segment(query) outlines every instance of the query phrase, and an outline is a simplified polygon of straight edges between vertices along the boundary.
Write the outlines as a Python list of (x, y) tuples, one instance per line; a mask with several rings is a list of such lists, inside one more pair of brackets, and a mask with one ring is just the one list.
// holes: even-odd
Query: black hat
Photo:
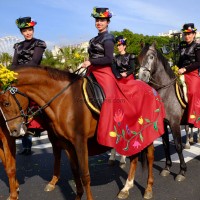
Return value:
[(186, 23), (188, 24), (184, 24), (183, 27), (182, 32), (187, 33), (192, 32), (196, 32), (197, 29), (194, 27), (194, 23)]
[(19, 29), (27, 28), (32, 27), (33, 27), (38, 23), (34, 21), (30, 18), (32, 17), (24, 17), (22, 18), (18, 18), (16, 21), (16, 23)]
[(112, 13), (110, 12), (108, 8), (100, 8), (94, 7), (93, 9), (93, 13), (91, 15), (92, 17), (97, 18), (111, 18), (112, 17)]
[(122, 45), (120, 44), (125, 45), (126, 45), (126, 38), (124, 38), (121, 34), (119, 37), (118, 35), (115, 39), (115, 40), (117, 44), (118, 45)]

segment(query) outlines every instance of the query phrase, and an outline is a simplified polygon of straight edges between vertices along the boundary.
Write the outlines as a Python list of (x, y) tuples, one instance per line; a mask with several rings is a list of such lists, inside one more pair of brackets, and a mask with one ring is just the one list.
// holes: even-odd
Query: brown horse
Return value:
[(16, 151), (15, 138), (10, 136), (8, 131), (4, 120), (2, 114), (0, 114), (0, 159), (1, 159), (5, 170), (9, 180), (10, 195), (9, 200), (16, 200), (18, 196), (18, 192), (19, 184), (17, 180), (16, 179), (16, 164), (15, 159)]
[[(65, 149), (69, 159), (76, 184), (77, 192), (76, 200), (80, 200), (84, 192), (83, 187), (85, 187), (86, 195), (88, 200), (93, 200), (90, 185), (90, 176), (88, 162), (88, 155), (99, 154), (109, 149), (97, 144), (95, 132), (98, 120), (98, 116), (90, 110), (85, 102), (82, 91), (83, 78), (78, 75), (47, 67), (42, 67), (22, 66), (14, 69), (18, 74), (18, 81), (6, 91), (2, 91), (0, 97), (0, 105), (9, 129), (10, 133), (15, 136), (19, 136), (21, 131), (24, 132), (24, 123), (26, 123), (27, 116), (26, 113), (28, 105), (28, 99), (23, 97), (26, 96), (38, 104), (41, 108), (46, 116), (48, 126), (49, 138), (53, 147), (53, 152), (55, 157), (54, 170), (54, 175), (52, 180), (49, 185), (48, 189), (54, 187), (60, 176), (60, 164), (61, 150)], [(148, 169), (149, 173), (144, 198), (150, 199), (152, 196), (153, 174), (154, 148), (152, 143), (147, 149)], [(119, 198), (124, 198), (128, 196), (129, 190), (133, 185), (134, 178), (138, 155), (135, 155), (130, 157), (131, 164), (127, 181), (125, 186), (118, 195)]]

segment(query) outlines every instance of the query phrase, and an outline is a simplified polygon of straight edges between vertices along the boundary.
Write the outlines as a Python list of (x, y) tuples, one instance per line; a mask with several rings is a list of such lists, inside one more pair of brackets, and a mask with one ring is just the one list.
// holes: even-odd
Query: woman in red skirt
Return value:
[(108, 8), (94, 8), (92, 15), (95, 19), (95, 25), (98, 31), (98, 35), (90, 40), (88, 50), (89, 56), (89, 60), (83, 63), (81, 67), (88, 68), (88, 74), (93, 73), (93, 74), (103, 89), (106, 97), (102, 106), (97, 130), (98, 142), (103, 145), (115, 148), (118, 153), (128, 156), (138, 153), (159, 137), (164, 133), (164, 127), (163, 123), (164, 115), (164, 107), (156, 91), (145, 83), (139, 80), (134, 80), (133, 76), (129, 76), (125, 78), (116, 79), (111, 69), (113, 59), (114, 45), (115, 41), (114, 36), (107, 31), (112, 15)]
[(178, 64), (179, 70), (179, 74), (184, 74), (185, 80), (187, 86), (188, 106), (188, 123), (193, 124), (195, 127), (200, 128), (200, 92), (199, 88), (200, 84), (200, 44), (195, 41), (196, 32), (197, 30), (194, 25), (193, 23), (188, 23), (183, 25), (183, 29), (182, 30), (184, 38), (184, 39), (185, 40), (180, 43), (180, 58)]

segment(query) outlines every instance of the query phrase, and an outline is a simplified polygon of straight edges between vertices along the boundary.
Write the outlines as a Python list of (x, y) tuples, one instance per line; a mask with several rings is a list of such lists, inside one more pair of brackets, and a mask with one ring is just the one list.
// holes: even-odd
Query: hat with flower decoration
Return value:
[(121, 34), (119, 37), (118, 35), (115, 39), (117, 45), (126, 45), (126, 40), (128, 39), (124, 38)]
[(110, 12), (108, 8), (100, 8), (94, 7), (93, 9), (93, 13), (91, 15), (92, 17), (97, 18), (111, 18), (112, 17), (112, 13)]
[(196, 32), (197, 29), (194, 27), (194, 23), (186, 23), (188, 24), (184, 24), (183, 27), (182, 32), (185, 33)]
[(34, 21), (30, 18), (32, 17), (24, 17), (22, 18), (18, 18), (16, 21), (16, 23), (19, 29), (27, 28), (32, 27), (33, 27), (38, 23)]

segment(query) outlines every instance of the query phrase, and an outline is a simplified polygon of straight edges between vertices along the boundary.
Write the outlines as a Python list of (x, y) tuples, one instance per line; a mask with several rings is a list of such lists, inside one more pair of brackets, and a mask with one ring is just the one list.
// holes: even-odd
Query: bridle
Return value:
[(3, 90), (0, 94), (4, 94), (5, 92), (9, 91), (12, 96), (14, 99), (19, 109), (20, 113), (21, 114), (10, 119), (5, 119), (5, 121), (6, 123), (15, 119), (20, 118), (18, 117), (22, 117), (24, 118), (26, 122), (24, 123), (27, 123), (28, 116), (23, 109), (19, 101), (16, 96), (16, 94), (22, 95), (23, 96), (27, 98), (28, 100), (28, 105), (29, 103), (29, 99), (27, 95), (19, 91), (16, 87), (11, 86), (9, 87), (4, 91)]

